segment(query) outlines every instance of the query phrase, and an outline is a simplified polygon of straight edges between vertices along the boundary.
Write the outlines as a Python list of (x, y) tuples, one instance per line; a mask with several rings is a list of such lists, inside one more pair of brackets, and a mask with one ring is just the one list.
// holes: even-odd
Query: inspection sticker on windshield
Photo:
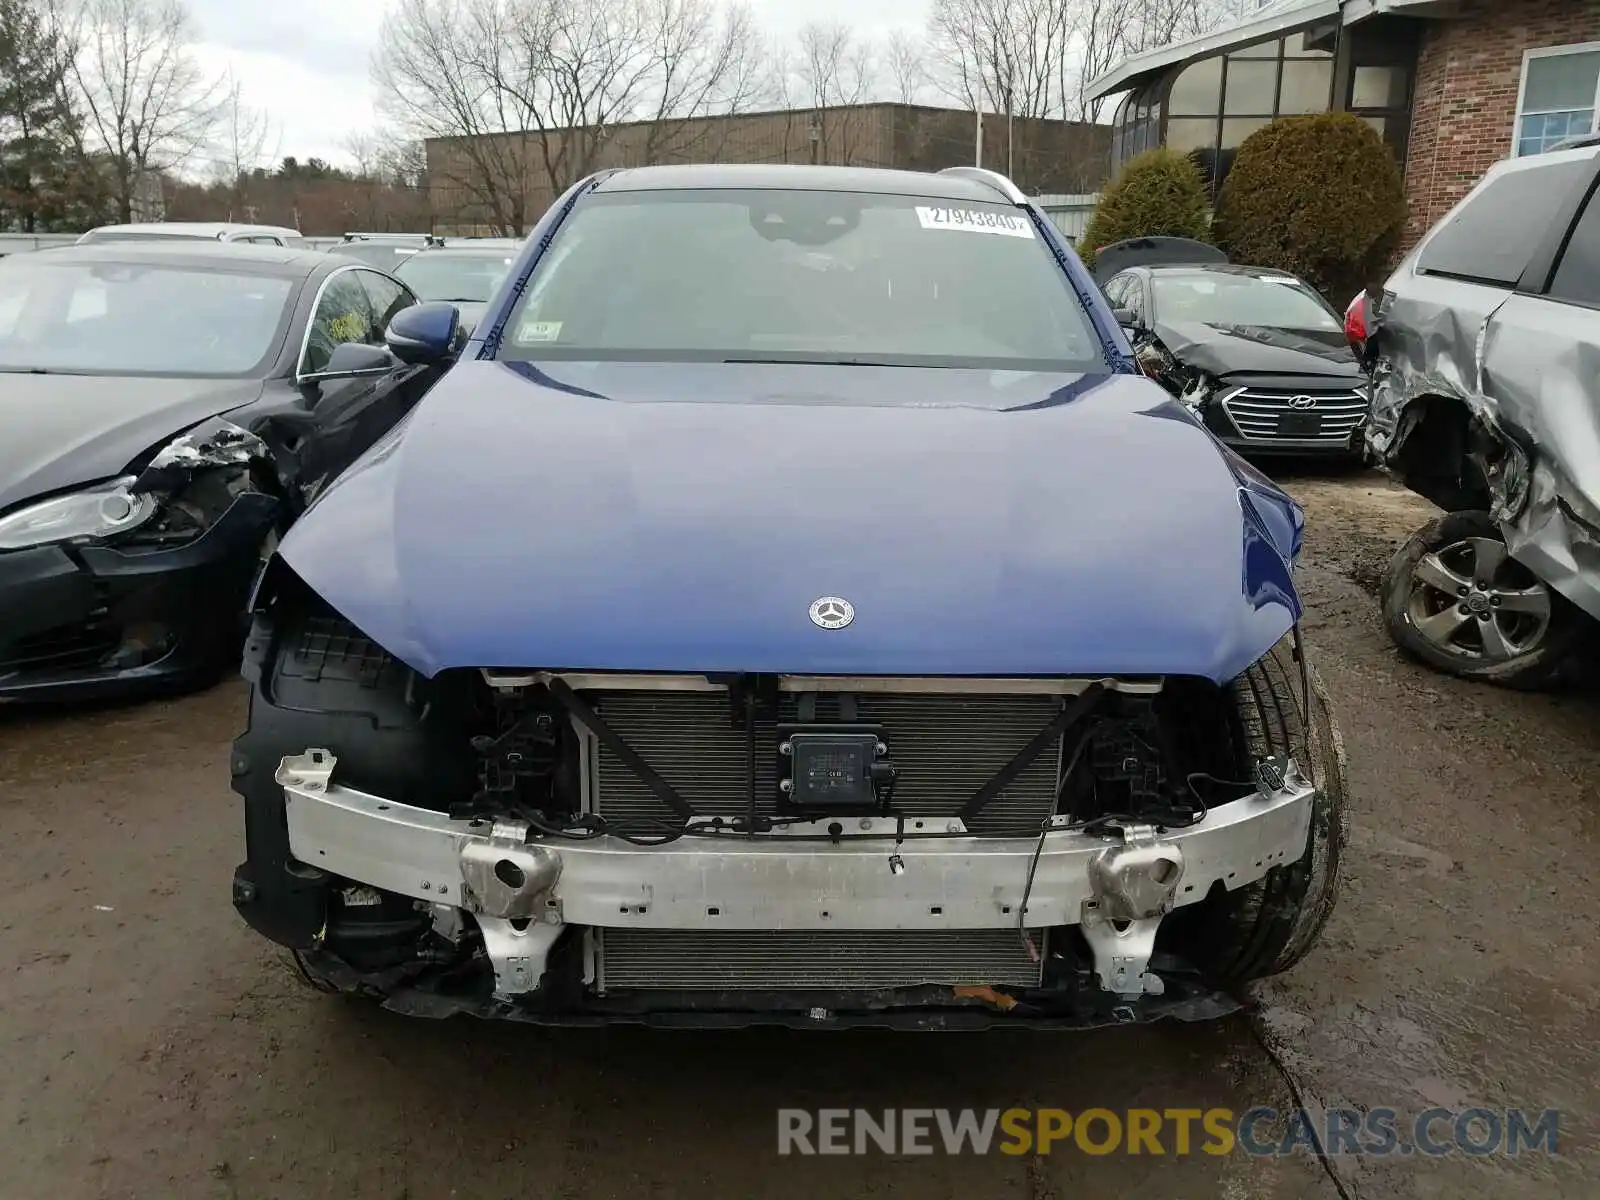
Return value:
[(916, 210), (921, 226), (926, 229), (954, 230), (1031, 239), (1035, 236), (1029, 220), (1024, 216), (985, 210), (974, 210), (929, 206), (917, 206)]
[(563, 326), (562, 322), (536, 321), (524, 321), (518, 328), (516, 339), (520, 343), (539, 342), (553, 342), (558, 340)]

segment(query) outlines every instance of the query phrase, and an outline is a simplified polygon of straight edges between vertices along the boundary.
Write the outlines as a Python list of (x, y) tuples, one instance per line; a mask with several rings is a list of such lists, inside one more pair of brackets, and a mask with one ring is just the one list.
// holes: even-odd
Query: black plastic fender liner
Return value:
[(331, 891), (341, 883), (311, 865), (297, 862), (290, 853), (283, 792), (275, 777), (281, 758), (313, 747), (330, 749), (338, 758), (340, 781), (406, 804), (443, 810), (452, 799), (472, 795), (476, 769), (466, 726), (469, 698), (454, 694), (459, 682), (425, 680), (307, 594), (296, 594), (291, 586), (258, 605), (246, 645), (243, 673), (251, 683), (248, 725), (235, 741), (231, 761), (232, 788), (244, 801), (247, 859), (235, 872), (233, 899), (242, 917), (261, 934), (292, 949), (305, 950), (317, 945), (325, 927)]
[[(291, 949), (309, 950), (318, 944), (326, 919), (331, 880), (322, 871), (294, 861), (290, 853), (283, 793), (274, 776), (281, 756), (272, 759), (269, 747), (282, 741), (270, 731), (271, 709), (261, 701), (260, 683), (276, 644), (276, 629), (270, 616), (257, 612), (244, 651), (242, 674), (252, 685), (246, 729), (235, 740), (229, 762), (233, 789), (244, 801), (247, 860), (235, 869), (231, 895), (237, 912), (260, 934)], [(265, 577), (256, 581), (259, 595)]]

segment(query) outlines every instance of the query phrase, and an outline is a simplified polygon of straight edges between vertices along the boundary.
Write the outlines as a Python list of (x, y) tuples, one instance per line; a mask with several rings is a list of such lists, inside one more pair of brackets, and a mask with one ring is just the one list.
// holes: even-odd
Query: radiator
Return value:
[(1030, 959), (1016, 930), (770, 932), (606, 929), (597, 934), (597, 988), (602, 991), (649, 989), (686, 991), (753, 990), (788, 991), (853, 991), (924, 985), (990, 985), (1037, 986), (1041, 968)]
[[(1062, 698), (1043, 695), (864, 695), (858, 698), (857, 720), (881, 724), (897, 771), (892, 807), (911, 817), (950, 817), (1061, 712)], [(700, 814), (734, 816), (748, 813), (748, 735), (732, 723), (726, 694), (656, 691), (599, 693), (592, 698), (604, 721)], [(1059, 744), (1046, 750), (967, 826), (975, 834), (1028, 837), (1055, 811), (1060, 755)], [(590, 740), (592, 810), (611, 820), (635, 817), (672, 818), (671, 810), (612, 753)], [(795, 697), (786, 696), (777, 715), (758, 720), (755, 751), (757, 812), (770, 815), (776, 807), (776, 724), (796, 721)]]

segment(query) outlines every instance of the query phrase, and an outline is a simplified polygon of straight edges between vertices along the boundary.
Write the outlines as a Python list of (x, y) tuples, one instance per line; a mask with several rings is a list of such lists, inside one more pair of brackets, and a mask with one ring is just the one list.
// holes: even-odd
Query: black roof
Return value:
[(144, 241), (111, 241), (49, 248), (26, 255), (12, 255), (1, 261), (25, 262), (37, 255), (48, 255), (51, 262), (111, 263), (135, 265), (145, 263), (208, 269), (227, 269), (240, 273), (302, 279), (329, 262), (329, 256), (318, 251), (256, 244), (215, 242), (208, 239), (171, 239)]
[(990, 184), (962, 176), (888, 169), (786, 164), (699, 164), (624, 168), (604, 177), (596, 189), (601, 192), (627, 192), (694, 189), (781, 189), (873, 193), (985, 203), (1007, 203), (1006, 197)]

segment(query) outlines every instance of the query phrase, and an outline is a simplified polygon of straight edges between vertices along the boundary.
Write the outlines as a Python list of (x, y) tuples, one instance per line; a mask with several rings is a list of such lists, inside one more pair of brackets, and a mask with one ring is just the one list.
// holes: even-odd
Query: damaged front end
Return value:
[(1338, 864), (1344, 762), (1322, 696), (1290, 636), (1229, 688), (1190, 678), (981, 679), (632, 675), (535, 671), (448, 671), (425, 681), (335, 616), (301, 617), (263, 609), (246, 650), (253, 691), (250, 726), (234, 747), (234, 785), (245, 801), (249, 856), (235, 875), (234, 903), (248, 924), (288, 948), (320, 988), (379, 996), (390, 1009), (434, 1018), (459, 1013), (553, 1024), (981, 1026), (1004, 1021), (1076, 1027), (1170, 1017), (1205, 1020), (1236, 1008), (1237, 984), (1280, 970), (1305, 953), (1331, 909)]
[(158, 683), (177, 685), (201, 681), (232, 654), (239, 641), (244, 602), (281, 515), (270, 451), (258, 437), (221, 419), (211, 419), (167, 443), (117, 480), (28, 505), (0, 519), (0, 701), (56, 700), (134, 692)]
[[(1163, 326), (1158, 336), (1135, 338), (1136, 359), (1143, 373), (1166, 387), (1223, 444), (1243, 454), (1358, 455), (1369, 401), (1366, 378), (1352, 364), (1341, 374), (1350, 353), (1337, 353), (1305, 337), (1271, 329), (1217, 328), (1190, 324), (1183, 327)], [(1292, 367), (1283, 360), (1297, 358), (1301, 361)]]

